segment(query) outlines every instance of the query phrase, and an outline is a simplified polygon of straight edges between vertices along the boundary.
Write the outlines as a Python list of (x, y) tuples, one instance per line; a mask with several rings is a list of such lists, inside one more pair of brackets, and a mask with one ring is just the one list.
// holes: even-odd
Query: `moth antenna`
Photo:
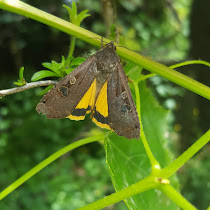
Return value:
[[(102, 40), (105, 38), (101, 36), (101, 38), (96, 37), (88, 38), (83, 38), (86, 39), (96, 39), (101, 41), (101, 48), (105, 48), (104, 47), (103, 43), (108, 44), (109, 42)], [(77, 38), (79, 38), (78, 36)]]
[(104, 48), (103, 41), (103, 36), (101, 36), (101, 45), (100, 43), (101, 48)]

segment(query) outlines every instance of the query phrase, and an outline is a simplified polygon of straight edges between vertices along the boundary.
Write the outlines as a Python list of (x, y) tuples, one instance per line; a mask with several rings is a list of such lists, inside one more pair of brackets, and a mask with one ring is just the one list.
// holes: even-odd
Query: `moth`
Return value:
[(68, 118), (72, 120), (83, 120), (86, 114), (91, 113), (90, 116), (92, 120), (97, 126), (111, 130), (115, 132), (120, 136), (123, 136), (129, 139), (135, 138), (138, 139), (140, 134), (140, 125), (138, 115), (136, 109), (127, 80), (127, 76), (126, 76), (119, 57), (116, 52), (116, 48), (114, 42), (110, 42), (97, 52), (85, 61), (72, 72), (59, 81), (50, 91), (45, 94), (36, 107), (37, 113), (46, 115), (48, 119), (57, 118)]

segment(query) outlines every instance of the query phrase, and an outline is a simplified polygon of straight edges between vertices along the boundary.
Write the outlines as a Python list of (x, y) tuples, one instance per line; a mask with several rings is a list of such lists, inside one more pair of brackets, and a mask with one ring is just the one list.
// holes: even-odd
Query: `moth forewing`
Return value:
[(40, 101), (36, 108), (38, 113), (46, 115), (48, 119), (57, 118), (64, 118), (69, 116), (73, 111), (90, 87), (95, 77), (96, 68), (93, 57), (91, 57), (85, 61), (72, 72), (66, 76), (61, 80), (47, 93), (44, 96)]

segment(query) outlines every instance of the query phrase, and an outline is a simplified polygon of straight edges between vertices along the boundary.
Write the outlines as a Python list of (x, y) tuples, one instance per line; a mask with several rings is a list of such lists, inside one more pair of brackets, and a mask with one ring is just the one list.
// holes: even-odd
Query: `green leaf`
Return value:
[(39, 93), (39, 95), (43, 95), (49, 91), (53, 86), (54, 85), (50, 85), (47, 87)]
[(21, 67), (19, 71), (19, 78), (17, 82), (14, 82), (12, 83), (18, 86), (23, 86), (27, 83), (26, 82), (23, 76), (24, 68), (25, 67)]
[(74, 59), (70, 64), (70, 66), (78, 66), (86, 60), (86, 59), (82, 57), (78, 57)]
[(78, 15), (76, 19), (77, 25), (79, 26), (84, 19), (89, 16), (91, 15), (89, 14), (85, 14), (90, 10), (85, 10), (83, 11), (79, 14)]
[(51, 71), (47, 70), (42, 70), (37, 72), (32, 76), (31, 81), (35, 81), (48, 77), (59, 77), (61, 76)]
[[(114, 186), (116, 191), (118, 191), (141, 180), (149, 175), (151, 171), (151, 166), (143, 145), (141, 140), (128, 140), (123, 137), (119, 137), (114, 133), (109, 135), (105, 141), (105, 148), (107, 157), (107, 161)], [(167, 146), (167, 140), (165, 137), (167, 134), (167, 120), (169, 112), (165, 110), (156, 102), (151, 93), (145, 86), (145, 83), (142, 82), (140, 86), (141, 106), (142, 120), (145, 134), (154, 155), (163, 168), (172, 161), (172, 155)], [(126, 205), (131, 209), (170, 209), (170, 210), (179, 209), (174, 203), (161, 192), (157, 190), (150, 190), (134, 196), (125, 200)], [(178, 183), (174, 176), (170, 180), (172, 185), (177, 189), (178, 187)]]
[(91, 15), (85, 13), (89, 12), (87, 11), (89, 10), (84, 10), (79, 14), (77, 16), (77, 7), (75, 2), (73, 0), (72, 4), (72, 8), (69, 7), (65, 5), (63, 5), (68, 11), (70, 18), (70, 22), (78, 26), (80, 26), (81, 22), (87, 17)]
[(129, 73), (136, 64), (133, 63), (128, 61), (126, 65), (123, 67), (126, 74), (126, 75), (129, 74)]
[(56, 71), (62, 68), (62, 63), (57, 63), (56, 61), (52, 61), (53, 69), (51, 70)]
[(67, 9), (70, 17), (70, 21), (72, 16), (73, 18), (73, 13), (71, 8), (65, 5), (62, 6)]
[(61, 61), (62, 65), (62, 68), (66, 68), (70, 62), (70, 61), (74, 59), (74, 58), (75, 57), (71, 56), (66, 59), (65, 58), (63, 55), (61, 60), (63, 61)]
[(124, 68), (125, 71), (127, 76), (132, 80), (134, 80), (138, 79), (141, 75), (141, 73), (143, 69), (142, 67), (137, 65), (130, 62), (128, 62)]
[(12, 83), (18, 86), (24, 86), (26, 84), (25, 80), (18, 80), (18, 82), (14, 82)]
[(71, 68), (67, 68), (69, 69), (65, 69), (66, 74), (72, 73), (71, 72), (75, 69)]
[(24, 67), (21, 67), (20, 71), (19, 72), (19, 76), (20, 80), (23, 80), (23, 77)]
[(62, 77), (66, 75), (63, 75), (62, 68), (62, 63), (57, 63), (56, 61), (52, 61), (52, 65), (53, 67), (52, 71), (53, 71), (58, 75), (60, 76), (58, 77)]
[(73, 16), (75, 16), (76, 18), (77, 14), (77, 7), (75, 2), (73, 0), (72, 4), (72, 8)]
[(44, 67), (49, 69), (53, 71), (54, 67), (53, 67), (52, 63), (47, 62), (43, 62), (42, 65)]

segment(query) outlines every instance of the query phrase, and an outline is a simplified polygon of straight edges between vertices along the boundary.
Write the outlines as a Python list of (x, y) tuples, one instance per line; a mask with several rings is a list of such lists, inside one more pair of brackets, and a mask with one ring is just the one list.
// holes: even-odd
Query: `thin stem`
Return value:
[(69, 50), (70, 48), (68, 58), (74, 55), (73, 54), (75, 48), (76, 38), (75, 37), (71, 37), (70, 47)]
[[(101, 41), (101, 37), (91, 32), (70, 23), (47, 13), (35, 8), (27, 4), (17, 0), (0, 0), (0, 8), (28, 17), (58, 29), (66, 33), (79, 38), (84, 41), (96, 46), (100, 47)], [(154, 61), (149, 60), (141, 55), (130, 50), (125, 48), (120, 47), (117, 48), (117, 52), (121, 57), (138, 65), (171, 81), (208, 99), (210, 99), (210, 88), (186, 76), (163, 65)], [(106, 42), (109, 42), (108, 38), (103, 40)]]
[(140, 136), (142, 141), (148, 157), (150, 161), (152, 168), (152, 172), (154, 172), (158, 169), (160, 169), (160, 166), (158, 162), (153, 155), (148, 143), (146, 139), (145, 133), (144, 132), (142, 123), (141, 118), (140, 109), (141, 111), (140, 106), (140, 96), (139, 92), (138, 83), (137, 84), (134, 80), (133, 82), (134, 87), (136, 96), (136, 102), (137, 112), (139, 117), (140, 125)]
[(173, 201), (180, 207), (183, 209), (190, 210), (196, 210), (196, 208), (188, 201), (178, 192), (170, 185), (160, 185), (159, 189)]
[(157, 75), (158, 74), (152, 73), (144, 76), (142, 76), (136, 80), (135, 81), (136, 83), (140, 83), (139, 82), (147, 79)]
[(163, 169), (161, 171), (159, 175), (162, 177), (167, 178), (174, 174), (179, 168), (180, 168), (194, 155), (206, 144), (210, 141), (210, 130), (209, 130), (200, 138), (191, 146), (181, 155), (169, 165)]
[(83, 139), (76, 142), (72, 143), (56, 152), (37, 165), (21, 177), (14, 182), (0, 193), (0, 200), (1, 200), (29, 179), (44, 168), (51, 163), (63, 155), (72, 150), (83, 145), (104, 139), (105, 135), (97, 135), (99, 136), (94, 136)]
[[(68, 61), (68, 57), (69, 58), (73, 56), (74, 48), (75, 50), (76, 38), (75, 37), (71, 37), (71, 39), (69, 49), (69, 53), (67, 59)], [(68, 63), (66, 63), (67, 68), (69, 65), (69, 60)]]
[(207, 66), (210, 67), (210, 63), (206, 62), (207, 61), (195, 60), (190, 60), (192, 61), (187, 61), (183, 62), (173, 65), (172, 64), (169, 68), (175, 69), (176, 68), (188, 65), (193, 64), (202, 64)]
[[(192, 64), (202, 64), (210, 67), (210, 63), (209, 63), (205, 61), (197, 60), (193, 60), (191, 61), (187, 61), (176, 64), (169, 66), (169, 68), (173, 69), (184, 66)], [(153, 73), (143, 76), (136, 80), (134, 80), (138, 83), (143, 80), (145, 80), (152, 77), (158, 75), (154, 73)]]
[(10, 89), (0, 90), (0, 97), (4, 97), (4, 96), (12, 94), (23, 91), (37, 87), (52, 85), (54, 85), (58, 82), (57, 81), (47, 80), (46, 81), (42, 81), (27, 83), (23, 86), (12, 88)]
[(157, 187), (159, 184), (155, 179), (154, 177), (150, 176), (146, 178), (137, 183), (134, 184), (124, 189), (105, 197), (102, 199), (96, 201), (83, 207), (78, 209), (79, 210), (93, 210), (102, 209), (108, 206), (118, 202), (124, 199), (140, 193), (148, 190), (151, 189), (157, 188)]

